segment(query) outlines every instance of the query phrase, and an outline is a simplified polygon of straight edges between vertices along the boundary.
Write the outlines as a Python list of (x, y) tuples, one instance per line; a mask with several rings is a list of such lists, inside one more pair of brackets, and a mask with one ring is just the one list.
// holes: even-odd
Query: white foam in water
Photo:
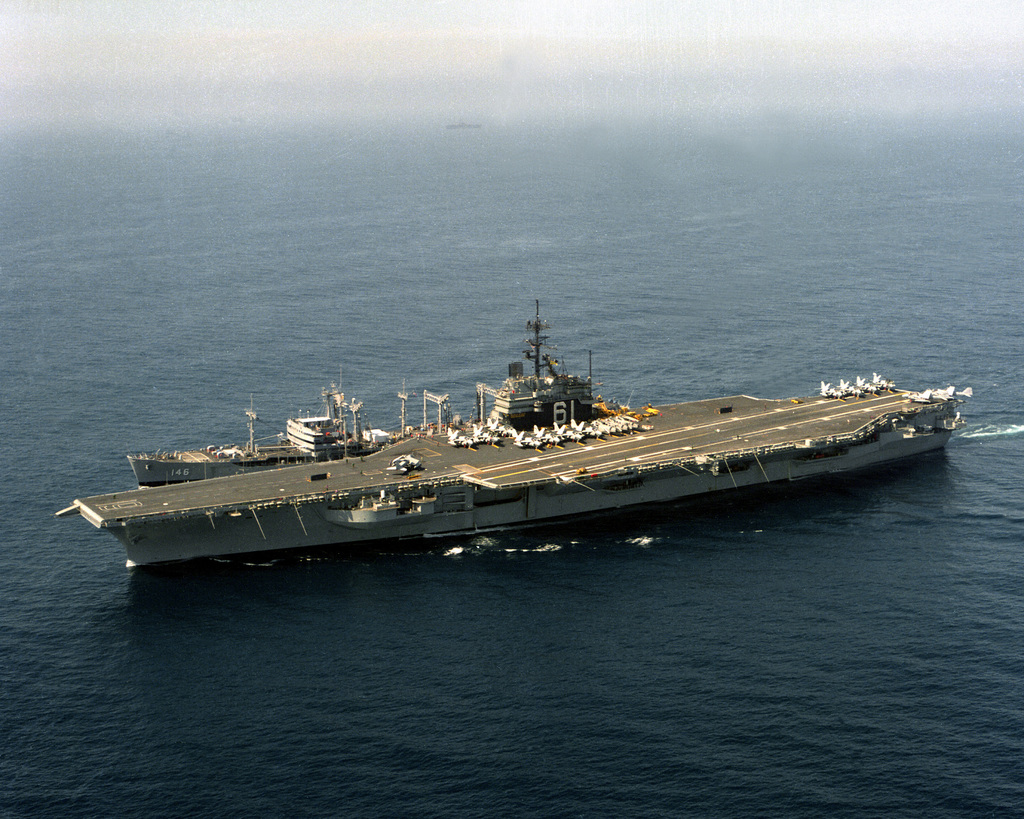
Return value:
[(638, 546), (645, 547), (652, 545), (654, 542), (654, 538), (647, 536), (641, 536), (643, 537), (638, 537), (627, 539), (627, 543)]
[(962, 438), (982, 438), (1005, 437), (1015, 436), (1024, 433), (1024, 425), (1020, 424), (1013, 424), (1009, 425), (990, 425), (982, 426), (975, 430), (966, 431), (960, 434)]
[(511, 547), (504, 549), (505, 552), (510, 554), (515, 553), (540, 553), (545, 552), (558, 551), (562, 549), (562, 545), (553, 543), (547, 543), (536, 547), (528, 548), (519, 548)]
[(485, 535), (481, 535), (476, 537), (471, 541), (472, 545), (476, 547), (487, 548), (496, 545), (497, 541), (496, 539)]

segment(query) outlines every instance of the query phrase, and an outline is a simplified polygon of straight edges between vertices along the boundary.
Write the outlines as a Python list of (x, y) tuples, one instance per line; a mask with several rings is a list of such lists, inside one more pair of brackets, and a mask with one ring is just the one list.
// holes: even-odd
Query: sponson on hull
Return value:
[[(877, 376), (869, 389), (829, 390), (813, 396), (775, 400), (739, 395), (654, 407), (638, 412), (613, 407), (597, 418), (588, 378), (558, 382), (558, 373), (541, 371), (542, 328), (538, 312), (527, 357), (536, 366), (532, 375), (509, 374), (507, 403), (495, 396), (495, 410), (472, 428), (426, 428), (403, 436), (395, 445), (361, 459), (308, 464), (224, 478), (105, 494), (77, 500), (58, 516), (79, 515), (115, 536), (125, 546), (129, 565), (154, 564), (205, 557), (299, 550), (471, 532), (606, 511), (869, 467), (941, 448), (961, 422), (957, 408), (961, 400), (954, 388), (908, 392)], [(514, 397), (528, 388), (532, 408), (519, 420)]]

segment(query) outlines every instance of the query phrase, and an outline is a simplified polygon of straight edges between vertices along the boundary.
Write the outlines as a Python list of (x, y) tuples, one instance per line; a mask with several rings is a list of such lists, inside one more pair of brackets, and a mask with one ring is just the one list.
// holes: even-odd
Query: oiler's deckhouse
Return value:
[(542, 350), (555, 348), (547, 344), (548, 336), (542, 333), (551, 326), (539, 317), (539, 299), (536, 303), (536, 317), (526, 323), (526, 329), (532, 333), (525, 341), (528, 347), (524, 352), (524, 360), (533, 362), (533, 374), (524, 374), (523, 360), (509, 363), (509, 374), (502, 387), (497, 390), (485, 390), (496, 398), (488, 420), (510, 425), (518, 430), (531, 430), (534, 426), (550, 427), (591, 420), (593, 414), (592, 377), (583, 378), (557, 371), (558, 362)]

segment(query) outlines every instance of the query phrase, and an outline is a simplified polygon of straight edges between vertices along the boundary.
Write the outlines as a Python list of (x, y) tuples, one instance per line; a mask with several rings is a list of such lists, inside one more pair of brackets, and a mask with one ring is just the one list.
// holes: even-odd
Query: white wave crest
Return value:
[(981, 426), (976, 429), (971, 429), (961, 433), (961, 437), (966, 438), (982, 438), (1009, 437), (1024, 434), (1024, 424), (1006, 424), (1002, 425), (989, 425)]
[(551, 543), (546, 543), (538, 546), (530, 547), (509, 547), (504, 549), (505, 552), (510, 554), (515, 553), (537, 553), (558, 551), (563, 548), (561, 544)]
[(630, 538), (626, 539), (626, 543), (642, 547), (648, 547), (655, 543), (654, 538), (647, 536)]

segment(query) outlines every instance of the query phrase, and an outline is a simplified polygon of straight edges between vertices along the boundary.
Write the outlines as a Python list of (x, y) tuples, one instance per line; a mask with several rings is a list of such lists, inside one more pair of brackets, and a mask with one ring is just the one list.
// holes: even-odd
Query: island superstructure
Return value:
[(529, 430), (534, 427), (557, 426), (590, 420), (594, 413), (594, 401), (591, 376), (585, 378), (558, 371), (558, 362), (546, 353), (548, 338), (543, 332), (551, 327), (541, 319), (538, 300), (535, 318), (526, 323), (531, 335), (525, 340), (524, 360), (533, 364), (533, 373), (524, 373), (523, 360), (510, 363), (508, 377), (500, 389), (492, 391), (482, 384), (478, 385), (478, 399), (480, 403), (480, 417), (484, 418), (483, 406), (487, 393), (496, 399), (489, 418), (492, 422), (506, 424), (517, 430)]
[[(358, 459), (293, 466), (230, 477), (104, 494), (78, 500), (57, 515), (79, 514), (116, 537), (126, 548), (129, 565), (154, 564), (205, 557), (312, 549), (473, 532), (577, 516), (870, 467), (941, 448), (961, 423), (955, 389), (908, 392), (879, 377), (837, 389), (824, 384), (819, 395), (777, 400), (738, 395), (632, 410), (602, 404), (591, 395), (591, 378), (561, 381), (543, 353), (539, 309), (528, 359), (535, 364), (532, 376), (512, 371), (495, 398), (495, 409), (475, 427), (417, 429), (383, 450)], [(551, 417), (550, 426), (529, 423)], [(516, 404), (528, 392), (530, 404)]]

